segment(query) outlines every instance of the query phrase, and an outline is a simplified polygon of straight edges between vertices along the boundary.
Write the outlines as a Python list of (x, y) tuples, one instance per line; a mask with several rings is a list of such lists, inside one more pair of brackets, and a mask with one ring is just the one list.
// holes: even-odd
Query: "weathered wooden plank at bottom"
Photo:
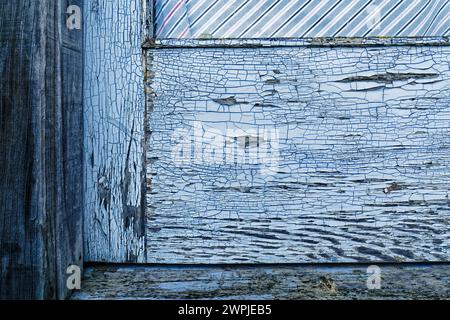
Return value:
[(330, 265), (316, 266), (312, 265), (282, 266), (184, 266), (95, 266), (87, 269), (81, 291), (71, 297), (76, 300), (91, 299), (248, 299), (400, 299), (449, 299), (450, 265), (392, 264), (394, 265), (381, 265), (381, 289), (369, 290), (367, 286), (368, 275), (367, 271), (368, 265)]

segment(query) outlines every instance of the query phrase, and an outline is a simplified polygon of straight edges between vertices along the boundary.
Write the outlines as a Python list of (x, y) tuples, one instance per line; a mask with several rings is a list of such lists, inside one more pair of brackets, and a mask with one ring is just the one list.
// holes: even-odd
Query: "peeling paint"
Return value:
[(145, 104), (144, 97), (142, 51), (140, 47), (144, 34), (141, 22), (142, 12), (140, 0), (125, 1), (109, 0), (90, 0), (85, 4), (84, 21), (85, 42), (84, 91), (85, 121), (85, 163), (90, 165), (85, 166), (86, 195), (85, 204), (85, 261), (132, 262), (145, 262), (144, 211), (142, 205), (142, 188), (144, 172), (143, 153)]
[[(154, 75), (147, 84), (153, 94), (147, 97), (148, 110), (147, 181), (151, 184), (146, 196), (147, 214), (147, 261), (157, 263), (261, 263), (411, 261), (447, 261), (450, 256), (450, 231), (443, 221), (449, 216), (450, 134), (448, 129), (450, 80), (448, 65), (450, 46), (437, 39), (385, 39), (271, 40), (220, 41), (212, 40), (158, 40), (156, 47), (147, 52)], [(196, 122), (212, 130), (243, 129), (266, 127), (280, 127), (280, 162), (272, 175), (261, 175), (258, 165), (243, 162), (225, 163), (203, 163), (189, 150), (190, 160), (181, 164), (174, 162), (172, 150), (176, 143), (172, 134), (182, 128), (187, 141), (196, 141)], [(237, 152), (259, 144), (258, 135), (236, 134), (233, 139), (225, 139), (227, 144), (234, 144)]]

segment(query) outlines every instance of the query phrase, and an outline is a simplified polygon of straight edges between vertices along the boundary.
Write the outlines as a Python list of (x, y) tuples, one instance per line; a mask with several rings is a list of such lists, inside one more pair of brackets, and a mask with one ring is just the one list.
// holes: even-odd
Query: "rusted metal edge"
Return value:
[(185, 48), (251, 48), (274, 47), (368, 47), (391, 46), (446, 46), (450, 45), (450, 39), (446, 36), (440, 37), (404, 37), (400, 38), (394, 37), (369, 37), (365, 38), (357, 37), (340, 37), (332, 38), (328, 37), (320, 38), (303, 38), (291, 39), (287, 38), (281, 39), (184, 39), (159, 39), (149, 38), (144, 41), (142, 45), (143, 49)]

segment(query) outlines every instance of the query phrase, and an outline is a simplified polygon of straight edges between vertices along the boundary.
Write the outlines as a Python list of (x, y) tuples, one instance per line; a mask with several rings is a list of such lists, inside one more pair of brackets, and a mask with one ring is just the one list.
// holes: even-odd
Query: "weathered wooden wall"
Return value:
[[(157, 263), (261, 263), (411, 261), (448, 261), (450, 257), (450, 184), (450, 46), (447, 38), (437, 38), (421, 44), (419, 39), (341, 39), (218, 41), (157, 41), (156, 45), (149, 43), (148, 60), (149, 79), (147, 84), (148, 102), (147, 197), (147, 261)], [(269, 155), (253, 162), (249, 155), (251, 151), (263, 152), (263, 148), (269, 148)], [(277, 129), (277, 136), (264, 136), (265, 129)]]
[(84, 8), (85, 26), (84, 106), (85, 110), (85, 169), (84, 173), (86, 193), (84, 221), (85, 229), (85, 261), (132, 262), (145, 262), (145, 224), (142, 193), (144, 185), (144, 129), (145, 105), (143, 81), (144, 77), (141, 44), (147, 29), (153, 24), (147, 20), (147, 1), (135, 0), (126, 1), (108, 0), (86, 0)]
[[(85, 66), (84, 70), (85, 142), (85, 260), (100, 262), (253, 262), (439, 260), (448, 258), (447, 197), (445, 164), (448, 160), (445, 150), (446, 131), (442, 124), (449, 118), (445, 107), (448, 82), (447, 51), (425, 39), (426, 46), (418, 46), (419, 40), (397, 39), (391, 49), (385, 49), (375, 40), (346, 39), (337, 50), (327, 47), (335, 40), (313, 40), (308, 44), (297, 41), (260, 40), (256, 41), (183, 41), (157, 40), (141, 51), (139, 45), (152, 29), (151, 1), (88, 0), (85, 6)], [(282, 171), (262, 177), (256, 166), (196, 166), (180, 168), (170, 163), (174, 145), (172, 134), (178, 129), (192, 129), (193, 119), (213, 128), (263, 126), (289, 130), (293, 136), (283, 138)], [(420, 114), (414, 112), (423, 102), (427, 109)], [(395, 166), (396, 161), (404, 163), (401, 173)], [(420, 135), (421, 127), (430, 126), (431, 130)], [(408, 112), (418, 119), (409, 121), (405, 116)], [(422, 147), (415, 150), (412, 145), (416, 140)], [(436, 100), (441, 104), (435, 109), (430, 107)], [(430, 165), (435, 159), (444, 165)], [(391, 44), (392, 39), (385, 39), (383, 44)], [(415, 245), (422, 249), (413, 253)], [(424, 179), (424, 188), (417, 184)], [(250, 147), (252, 137), (246, 137)]]
[(83, 189), (81, 176), (83, 135), (82, 87), (82, 34), (80, 30), (70, 30), (66, 29), (67, 9), (69, 5), (82, 5), (82, 0), (39, 0), (0, 0), (0, 69), (2, 76), (0, 83), (0, 266), (0, 298), (23, 299), (64, 298), (66, 294), (66, 268), (72, 264), (82, 266), (82, 217)]

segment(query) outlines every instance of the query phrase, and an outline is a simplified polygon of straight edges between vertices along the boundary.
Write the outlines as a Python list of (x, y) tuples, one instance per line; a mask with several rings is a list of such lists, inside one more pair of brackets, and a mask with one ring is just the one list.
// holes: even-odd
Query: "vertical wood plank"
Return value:
[(83, 0), (63, 0), (61, 9), (62, 21), (59, 25), (62, 31), (61, 46), (61, 68), (60, 72), (61, 98), (61, 118), (59, 131), (60, 135), (59, 143), (55, 144), (59, 147), (59, 154), (62, 174), (58, 180), (59, 182), (58, 194), (63, 195), (60, 210), (56, 217), (57, 262), (58, 288), (58, 298), (62, 299), (67, 295), (66, 286), (66, 270), (69, 265), (75, 264), (82, 267), (83, 263), (83, 178), (81, 174), (83, 167), (83, 103), (82, 99), (83, 93), (83, 30), (68, 30), (65, 21), (69, 15), (65, 12), (69, 5), (76, 5), (83, 9)]
[(144, 184), (143, 147), (143, 131), (145, 115), (141, 42), (144, 38), (142, 23), (143, 2), (139, 0), (122, 1), (114, 0), (86, 0), (85, 5), (85, 56), (84, 87), (85, 125), (85, 176), (86, 182), (85, 223), (85, 259), (89, 261), (130, 262), (145, 262), (145, 233), (142, 189)]
[(145, 37), (146, 39), (150, 39), (154, 38), (154, 0), (142, 0), (142, 23), (143, 27), (142, 27), (145, 33)]
[[(82, 147), (82, 124), (81, 91), (82, 49), (81, 33), (64, 31), (66, 15), (67, 1), (0, 0), (0, 68), (2, 75), (0, 87), (0, 170), (3, 174), (0, 185), (0, 299), (37, 299), (64, 298), (67, 293), (65, 285), (67, 266), (73, 264), (81, 265), (81, 220), (82, 186), (80, 173), (82, 165), (81, 151)], [(75, 0), (70, 3), (81, 5), (81, 0)]]

